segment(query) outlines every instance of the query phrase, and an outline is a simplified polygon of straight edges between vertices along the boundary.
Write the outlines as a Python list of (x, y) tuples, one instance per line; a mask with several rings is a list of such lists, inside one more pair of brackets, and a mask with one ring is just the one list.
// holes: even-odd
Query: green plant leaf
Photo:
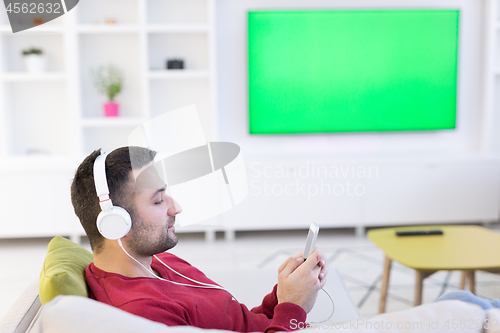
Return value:
[(105, 66), (101, 66), (96, 69), (92, 69), (91, 72), (92, 79), (95, 86), (99, 92), (107, 96), (109, 101), (114, 101), (115, 97), (121, 92), (123, 85), (123, 75), (121, 70), (117, 67), (110, 64)]

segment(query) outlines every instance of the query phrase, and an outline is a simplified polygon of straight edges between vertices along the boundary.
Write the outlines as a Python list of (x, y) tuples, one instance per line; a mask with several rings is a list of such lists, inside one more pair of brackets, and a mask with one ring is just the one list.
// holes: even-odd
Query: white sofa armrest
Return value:
[[(74, 296), (59, 296), (44, 306), (40, 316), (33, 328), (32, 333), (85, 333), (89, 332), (98, 333), (118, 332), (123, 333), (138, 333), (142, 332), (155, 333), (205, 333), (209, 332), (226, 333), (228, 331), (216, 330), (207, 330), (186, 326), (169, 327), (125, 312), (110, 306), (86, 298)], [(486, 312), (476, 305), (458, 301), (442, 301), (421, 306), (403, 311), (380, 315), (369, 318), (352, 320), (344, 323), (327, 323), (300, 331), (304, 333), (330, 332), (359, 333), (365, 332), (376, 333), (408, 333), (412, 332), (425, 333), (458, 332), (477, 333), (484, 332), (482, 326), (478, 327), (477, 323), (484, 323), (487, 318)]]
[(31, 282), (0, 320), (0, 333), (22, 333), (26, 332), (38, 313), (41, 307), (39, 296), (38, 283), (38, 277), (32, 282)]
[[(95, 333), (107, 333), (111, 332), (130, 333), (138, 333), (142, 332), (155, 333), (170, 333), (174, 332), (183, 333), (200, 333), (209, 331), (188, 326), (181, 326), (171, 327), (137, 316), (131, 314), (124, 311), (100, 302), (95, 301), (91, 299), (77, 296), (58, 296), (44, 305), (38, 319), (30, 332), (31, 333), (86, 333), (90, 332)], [(223, 332), (227, 333), (227, 331), (218, 331)]]

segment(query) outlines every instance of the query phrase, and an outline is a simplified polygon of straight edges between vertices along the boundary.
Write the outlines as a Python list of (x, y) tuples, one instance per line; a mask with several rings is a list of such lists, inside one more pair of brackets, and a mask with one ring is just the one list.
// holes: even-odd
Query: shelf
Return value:
[[(21, 31), (16, 33), (16, 35), (24, 35), (37, 34), (44, 33), (42, 34), (56, 33), (60, 33), (64, 32), (63, 26), (59, 25), (42, 24), (42, 25), (31, 28), (27, 30)], [(9, 25), (0, 25), (0, 33), (3, 34), (9, 34), (13, 35), (11, 26)]]
[(6, 25), (2, 24), (1, 26), (0, 24), (0, 33), (3, 33), (8, 32), (12, 33), (12, 29), (11, 29), (10, 25)]
[(154, 33), (148, 34), (148, 48), (149, 68), (165, 69), (165, 62), (169, 59), (182, 59), (184, 62), (184, 70), (191, 70), (202, 71), (210, 68), (209, 53), (209, 37), (206, 33), (195, 32), (191, 33)]
[(116, 127), (133, 127), (141, 125), (145, 120), (139, 117), (113, 117), (105, 118), (96, 117), (94, 118), (83, 118), (81, 121), (83, 127), (88, 128)]
[[(211, 126), (215, 126), (212, 110), (215, 106), (215, 63), (214, 26), (215, 2), (211, 0), (84, 0), (76, 8), (57, 19), (18, 33), (13, 33), (4, 6), (0, 6), (0, 197), (5, 198), (0, 216), (8, 217), (21, 211), (17, 228), (0, 228), (0, 237), (47, 237), (59, 234), (85, 235), (78, 222), (72, 232), (66, 221), (76, 220), (67, 191), (76, 169), (89, 153), (101, 148), (107, 153), (118, 147), (127, 146), (131, 132), (155, 116), (188, 105), (196, 104), (203, 129), (209, 139)], [(105, 117), (103, 105), (107, 98), (96, 88), (93, 73), (98, 67), (109, 64), (118, 67), (123, 73), (124, 80), (122, 90), (116, 99), (119, 104), (119, 117)], [(45, 72), (38, 74), (29, 73), (21, 51), (32, 47), (41, 48), (46, 57), (47, 65)], [(27, 200), (35, 203), (34, 212), (50, 213), (56, 205), (63, 219), (42, 221), (44, 228), (30, 211), (19, 210), (18, 198), (25, 192), (29, 194)], [(165, 70), (166, 60), (184, 59), (184, 70)], [(194, 226), (185, 232), (204, 231), (210, 227)]]
[(24, 34), (18, 33), (1, 34), (0, 38), (2, 45), (2, 70), (4, 74), (27, 73), (23, 55), (22, 54), (23, 50), (34, 47), (42, 49), (47, 61), (45, 73), (60, 73), (65, 72), (66, 66), (65, 47), (65, 38), (64, 34), (58, 33), (29, 33)]
[(47, 81), (42, 84), (38, 83), (13, 82), (3, 85), (4, 96), (8, 96), (9, 113), (6, 119), (5, 127), (6, 131), (5, 137), (10, 146), (6, 149), (7, 156), (32, 155), (66, 155), (71, 153), (70, 114), (68, 110), (68, 97), (66, 93), (67, 87), (65, 81)]
[(48, 170), (52, 171), (57, 170), (75, 170), (84, 158), (84, 156), (54, 155), (12, 155), (7, 159), (0, 159), (0, 172), (9, 171), (9, 172), (16, 171), (22, 172), (27, 170), (40, 171)]
[(159, 24), (157, 25), (147, 25), (146, 30), (150, 33), (205, 33), (209, 32), (209, 25), (194, 25), (190, 24), (168, 25)]
[(80, 1), (77, 8), (77, 21), (79, 24), (90, 25), (97, 23), (101, 23), (104, 25), (106, 21), (113, 20), (118, 24), (136, 24), (139, 22), (138, 11), (138, 0), (87, 0), (85, 1)]
[(211, 73), (207, 70), (189, 70), (181, 69), (179, 70), (153, 70), (149, 71), (148, 75), (150, 79), (181, 79), (202, 78), (209, 78)]
[(206, 0), (146, 0), (146, 10), (147, 22), (151, 24), (205, 24), (210, 21), (208, 19), (210, 13), (208, 6), (210, 1)]
[(131, 132), (138, 124), (124, 124), (123, 126), (115, 127), (107, 127), (103, 126), (99, 127), (90, 127), (83, 128), (84, 146), (84, 154), (87, 155), (93, 151), (100, 148), (105, 152), (110, 152), (119, 147), (128, 146), (128, 139)]
[(3, 73), (1, 76), (4, 82), (36, 82), (57, 81), (64, 80), (67, 78), (65, 72), (49, 72), (37, 74), (33, 74), (26, 72), (14, 72), (10, 73)]
[(120, 34), (80, 34), (79, 39), (80, 61), (79, 65), (80, 75), (80, 88), (81, 96), (84, 96), (81, 101), (81, 118), (86, 119), (99, 118), (103, 117), (103, 103), (105, 103), (105, 98), (96, 88), (93, 82), (91, 71), (102, 65), (112, 64), (122, 71), (124, 78), (123, 91), (118, 95), (117, 100), (120, 105), (120, 116), (124, 118), (139, 118), (144, 115), (138, 110), (144, 110), (145, 108), (142, 104), (142, 77), (141, 70), (147, 66), (141, 64), (140, 49), (141, 51), (140, 37), (138, 33)]
[(210, 80), (202, 79), (182, 80), (151, 80), (150, 83), (149, 103), (150, 107), (150, 117), (153, 118), (163, 114), (167, 111), (173, 110), (188, 105), (196, 105), (198, 115), (206, 138), (212, 138), (214, 133), (210, 125), (212, 120), (213, 115), (210, 108), (211, 90), (211, 85)]
[(134, 24), (122, 24), (108, 25), (104, 24), (100, 25), (92, 25), (79, 25), (77, 28), (77, 32), (83, 34), (89, 34), (112, 33), (132, 33), (139, 32), (139, 26)]

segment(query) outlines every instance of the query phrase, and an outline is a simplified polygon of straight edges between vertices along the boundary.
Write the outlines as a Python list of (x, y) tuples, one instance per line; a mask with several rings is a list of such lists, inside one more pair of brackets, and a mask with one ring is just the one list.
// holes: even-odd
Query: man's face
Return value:
[(154, 167), (149, 165), (139, 170), (134, 170), (135, 188), (135, 195), (133, 199), (134, 210), (132, 215), (132, 229), (128, 236), (128, 245), (133, 252), (139, 256), (151, 256), (155, 254), (163, 252), (173, 247), (177, 244), (177, 238), (175, 234), (175, 215), (179, 214), (182, 210), (181, 206), (171, 197), (166, 194), (166, 188), (165, 184), (158, 176)]

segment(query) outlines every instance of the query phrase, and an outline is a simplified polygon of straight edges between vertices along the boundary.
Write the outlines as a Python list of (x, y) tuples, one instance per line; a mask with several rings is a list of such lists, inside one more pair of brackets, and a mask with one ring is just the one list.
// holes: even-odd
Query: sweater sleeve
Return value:
[(264, 314), (268, 317), (266, 318), (272, 319), (274, 315), (274, 310), (277, 304), (278, 304), (277, 293), (277, 284), (276, 284), (273, 289), (271, 293), (267, 294), (264, 298), (260, 306), (255, 307), (250, 311), (257, 314), (261, 313)]
[(280, 331), (286, 331), (288, 332), (296, 330), (300, 328), (304, 328), (304, 324), (306, 320), (307, 315), (304, 309), (299, 306), (295, 304), (289, 303), (280, 303), (275, 307), (274, 316), (270, 325), (265, 329), (265, 333), (272, 333)]
[(279, 331), (292, 331), (298, 329), (298, 327), (303, 327), (300, 323), (305, 323), (307, 315), (305, 311), (300, 306), (290, 303), (284, 303), (278, 304), (277, 293), (277, 283), (274, 287), (272, 292), (264, 297), (263, 302), (258, 306), (252, 309), (251, 312), (258, 314), (262, 313), (268, 317), (266, 318), (272, 319), (271, 323), (265, 330), (266, 333), (273, 333)]

